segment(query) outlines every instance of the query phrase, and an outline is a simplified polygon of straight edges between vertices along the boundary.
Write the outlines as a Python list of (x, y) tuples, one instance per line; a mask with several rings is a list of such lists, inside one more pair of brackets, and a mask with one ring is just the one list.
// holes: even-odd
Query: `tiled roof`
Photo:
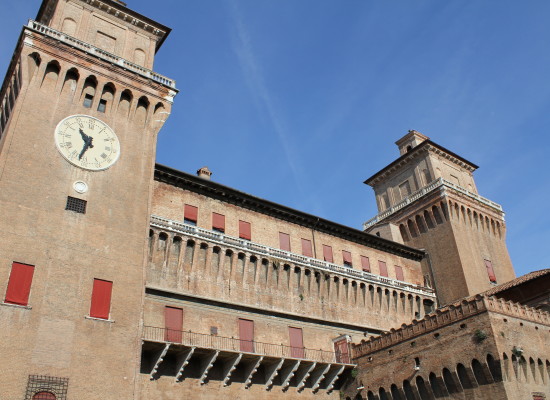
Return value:
[(534, 279), (545, 275), (550, 274), (550, 268), (546, 268), (548, 269), (543, 269), (538, 271), (534, 271), (502, 284), (492, 288), (484, 292), (480, 293), (483, 296), (492, 296), (509, 289)]

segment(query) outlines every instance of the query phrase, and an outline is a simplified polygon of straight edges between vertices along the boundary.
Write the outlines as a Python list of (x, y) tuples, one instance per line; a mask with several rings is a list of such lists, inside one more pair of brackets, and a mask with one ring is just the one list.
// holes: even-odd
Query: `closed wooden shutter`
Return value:
[(254, 353), (254, 323), (252, 320), (240, 319), (238, 320), (239, 328), (240, 350), (245, 352)]
[(184, 220), (191, 222), (195, 222), (196, 223), (198, 219), (198, 208), (194, 206), (185, 204), (184, 209)]
[(221, 214), (216, 213), (212, 213), (212, 227), (213, 229), (221, 232), (225, 232), (225, 216)]
[(350, 266), (351, 268), (352, 264), (352, 257), (350, 252), (346, 251), (342, 251), (343, 261), (344, 265)]
[(495, 283), (497, 282), (496, 276), (494, 272), (493, 266), (491, 261), (487, 260), (484, 260), (490, 282)]
[(112, 286), (112, 282), (98, 279), (94, 279), (93, 286), (91, 303), (90, 312), (90, 316), (96, 318), (109, 319), (111, 300)]
[(381, 276), (388, 277), (388, 273), (386, 263), (383, 261), (379, 261), (379, 273)]
[(331, 263), (333, 262), (333, 258), (332, 247), (327, 245), (323, 245), (323, 255), (324, 261), (330, 262)]
[(370, 266), (370, 262), (369, 258), (365, 256), (361, 256), (361, 260), (362, 270), (366, 272), (370, 272), (371, 271)]
[(395, 268), (396, 275), (396, 279), (400, 281), (404, 281), (404, 276), (402, 267), (396, 265)]
[(279, 235), (280, 249), (287, 251), (291, 251), (290, 242), (290, 237), (289, 235), (285, 233), (279, 232)]
[(182, 341), (183, 310), (180, 308), (165, 306), (165, 341), (177, 343), (181, 343)]
[(304, 358), (303, 334), (302, 329), (300, 328), (289, 327), (290, 350), (291, 352), (290, 356), (293, 358)]
[(251, 224), (248, 222), (243, 221), (239, 221), (239, 237), (243, 239), (250, 240), (251, 240)]
[(312, 244), (310, 240), (304, 239), (302, 237), (301, 241), (302, 247), (302, 254), (305, 256), (309, 257), (313, 257)]
[(15, 262), (13, 262), (6, 293), (5, 302), (15, 304), (27, 306), (32, 282), (34, 270), (34, 266)]

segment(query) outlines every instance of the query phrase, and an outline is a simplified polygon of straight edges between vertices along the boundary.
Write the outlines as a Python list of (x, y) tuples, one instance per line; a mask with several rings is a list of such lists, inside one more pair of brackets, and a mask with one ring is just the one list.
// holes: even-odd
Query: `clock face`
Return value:
[(65, 159), (74, 165), (84, 169), (97, 171), (107, 169), (117, 161), (120, 154), (120, 144), (116, 135), (112, 129), (104, 122), (96, 118), (85, 115), (73, 115), (62, 120), (57, 126), (55, 132), (55, 141), (58, 149)]

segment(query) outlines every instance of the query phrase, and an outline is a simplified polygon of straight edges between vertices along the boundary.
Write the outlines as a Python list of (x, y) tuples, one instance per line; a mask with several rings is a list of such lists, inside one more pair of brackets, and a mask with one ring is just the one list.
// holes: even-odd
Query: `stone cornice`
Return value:
[(420, 156), (430, 152), (442, 157), (471, 172), (475, 171), (478, 167), (478, 166), (437, 144), (430, 140), (426, 140), (408, 152), (404, 154), (393, 162), (364, 181), (364, 183), (373, 186), (382, 181), (388, 178), (397, 171), (401, 170), (403, 166), (411, 162)]
[(158, 164), (155, 168), (155, 180), (188, 190), (232, 204), (312, 229), (366, 246), (417, 261), (421, 260), (426, 255), (423, 251), (407, 246), (349, 227), (266, 200), (248, 194), (220, 184)]

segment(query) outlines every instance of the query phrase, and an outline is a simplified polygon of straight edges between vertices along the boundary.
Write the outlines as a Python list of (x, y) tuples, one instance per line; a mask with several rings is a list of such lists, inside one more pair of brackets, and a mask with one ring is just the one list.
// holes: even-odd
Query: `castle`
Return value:
[(365, 181), (375, 192), (379, 213), (359, 231), (216, 183), (206, 166), (193, 175), (155, 163), (156, 137), (168, 115), (177, 92), (175, 81), (151, 70), (154, 58), (171, 29), (131, 10), (120, 0), (44, 0), (36, 18), (24, 26), (0, 92), (0, 289), (1, 353), (5, 360), (0, 382), (0, 399), (84, 399), (267, 398), (434, 399), (544, 399), (550, 397), (549, 312), (550, 270), (541, 270), (516, 279), (505, 244), (506, 227), (501, 206), (479, 195), (472, 175), (477, 166), (413, 130), (397, 141), (400, 157)]

